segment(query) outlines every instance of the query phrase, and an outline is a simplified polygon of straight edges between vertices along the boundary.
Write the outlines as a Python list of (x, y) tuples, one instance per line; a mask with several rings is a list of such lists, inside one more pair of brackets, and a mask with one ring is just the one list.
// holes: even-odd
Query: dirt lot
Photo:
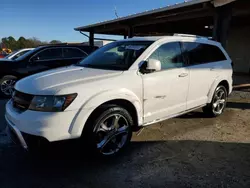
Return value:
[[(213, 119), (207, 118), (199, 111), (194, 112), (181, 117), (172, 119), (146, 128), (141, 132), (134, 135), (130, 148), (117, 158), (110, 160), (99, 160), (88, 157), (76, 151), (72, 152), (68, 147), (64, 146), (44, 157), (34, 157), (30, 156), (20, 148), (11, 144), (4, 133), (0, 133), (0, 188), (7, 188), (32, 187), (40, 188), (44, 187), (49, 188), (65, 187), (69, 188), (98, 187), (182, 187), (250, 187), (250, 92), (234, 92), (230, 98), (228, 108), (221, 117)], [(5, 125), (3, 118), (4, 112), (4, 101), (0, 101), (0, 131), (4, 129)]]

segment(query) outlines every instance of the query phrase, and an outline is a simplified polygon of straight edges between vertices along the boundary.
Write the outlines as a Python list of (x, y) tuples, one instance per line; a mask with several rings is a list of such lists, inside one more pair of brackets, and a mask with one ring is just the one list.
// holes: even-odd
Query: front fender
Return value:
[(132, 91), (125, 89), (121, 89), (117, 91), (111, 90), (102, 92), (95, 95), (86, 100), (77, 113), (71, 124), (69, 131), (69, 133), (76, 136), (80, 136), (82, 133), (82, 131), (86, 122), (88, 118), (95, 109), (101, 105), (109, 101), (119, 99), (127, 100), (133, 104), (137, 112), (138, 120), (138, 125), (141, 125), (143, 120), (142, 119), (143, 115), (141, 114), (143, 113), (142, 108), (142, 103), (138, 96), (135, 95)]

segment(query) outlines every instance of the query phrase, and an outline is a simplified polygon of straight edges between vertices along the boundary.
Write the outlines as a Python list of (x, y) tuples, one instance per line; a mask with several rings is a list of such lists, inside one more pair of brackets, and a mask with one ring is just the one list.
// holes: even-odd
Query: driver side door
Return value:
[(161, 71), (144, 74), (142, 76), (144, 88), (144, 123), (149, 124), (159, 120), (164, 119), (184, 111), (186, 110), (186, 101), (188, 92), (189, 78), (189, 74), (188, 69), (185, 68), (185, 64), (184, 59), (182, 55), (181, 46), (179, 42), (170, 42), (162, 45), (152, 53), (148, 59), (153, 59), (161, 61)]

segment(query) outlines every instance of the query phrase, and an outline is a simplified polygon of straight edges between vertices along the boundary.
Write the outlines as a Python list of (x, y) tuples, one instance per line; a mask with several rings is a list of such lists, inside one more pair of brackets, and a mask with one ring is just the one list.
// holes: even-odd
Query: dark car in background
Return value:
[(16, 81), (27, 76), (40, 72), (59, 67), (72, 65), (77, 63), (86, 57), (91, 53), (99, 47), (93, 47), (80, 44), (59, 44), (55, 45), (51, 45), (41, 46), (34, 49), (14, 60), (0, 59), (0, 97), (10, 97), (13, 91), (13, 87)]

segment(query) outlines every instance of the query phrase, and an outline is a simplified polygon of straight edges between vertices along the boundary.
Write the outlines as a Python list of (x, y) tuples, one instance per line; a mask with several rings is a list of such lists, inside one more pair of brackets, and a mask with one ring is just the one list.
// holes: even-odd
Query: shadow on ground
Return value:
[(250, 109), (250, 103), (236, 102), (228, 102), (227, 105), (228, 108), (234, 108), (246, 110), (246, 109)]
[(5, 105), (7, 101), (5, 100), (1, 100), (0, 98), (0, 132), (4, 129), (5, 129), (6, 124), (5, 121), (4, 114), (5, 116)]
[(27, 188), (40, 187), (52, 188), (63, 187), (72, 187), (76, 188), (89, 187), (121, 187), (201, 187), (250, 187), (250, 144), (236, 143), (202, 142), (204, 141), (156, 141), (154, 142), (132, 142), (129, 148), (121, 155), (109, 160), (101, 160), (93, 157), (89, 157), (76, 151), (70, 150), (66, 147), (62, 146), (55, 148), (45, 156), (41, 157), (33, 157), (16, 147), (9, 147), (1, 148), (0, 153), (0, 188), (10, 188), (23, 187)]
[(190, 112), (179, 117), (177, 118), (184, 119), (189, 119), (204, 118), (212, 118), (210, 117), (201, 111), (192, 111), (194, 112)]

